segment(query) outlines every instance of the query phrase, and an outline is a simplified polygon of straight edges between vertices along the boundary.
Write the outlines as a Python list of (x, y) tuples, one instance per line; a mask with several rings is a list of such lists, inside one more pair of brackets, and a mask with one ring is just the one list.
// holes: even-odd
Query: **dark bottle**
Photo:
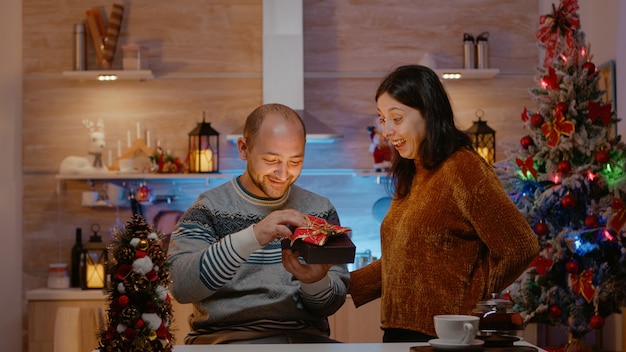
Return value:
[(71, 274), (70, 283), (71, 287), (81, 287), (80, 278), (80, 267), (81, 253), (83, 248), (82, 243), (82, 228), (76, 228), (76, 234), (75, 243), (72, 248), (71, 253)]

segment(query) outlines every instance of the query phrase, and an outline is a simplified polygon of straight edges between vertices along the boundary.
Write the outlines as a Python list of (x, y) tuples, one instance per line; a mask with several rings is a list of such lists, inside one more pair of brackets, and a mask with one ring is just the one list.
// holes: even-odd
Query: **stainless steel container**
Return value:
[(471, 34), (464, 33), (463, 40), (464, 64), (464, 69), (472, 69), (476, 68), (476, 50), (474, 38)]
[(477, 69), (485, 69), (489, 68), (488, 57), (489, 53), (488, 46), (488, 40), (489, 32), (482, 32), (476, 39), (476, 43)]

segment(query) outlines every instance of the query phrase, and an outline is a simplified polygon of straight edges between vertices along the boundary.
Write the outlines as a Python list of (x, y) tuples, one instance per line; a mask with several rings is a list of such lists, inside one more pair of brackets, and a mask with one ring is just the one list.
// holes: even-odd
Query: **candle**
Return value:
[(121, 141), (119, 139), (117, 142), (117, 157), (120, 157), (122, 153)]
[(150, 144), (150, 131), (148, 130), (146, 130), (146, 143), (147, 147), (148, 147), (152, 146)]
[(190, 157), (190, 168), (192, 172), (210, 172), (214, 171), (213, 168), (213, 152), (208, 149), (203, 150), (192, 150)]
[(130, 130), (128, 131), (127, 132), (127, 147), (130, 148), (131, 146), (131, 134)]
[(108, 151), (108, 166), (111, 166), (112, 164), (112, 151), (110, 148)]
[(140, 127), (140, 122), (137, 122), (136, 131), (137, 139), (140, 139), (141, 138)]
[(157, 140), (156, 142), (156, 146), (159, 147), (161, 147), (161, 143), (160, 140)]
[(103, 288), (105, 281), (105, 272), (103, 264), (87, 264), (86, 280), (86, 284), (87, 288)]

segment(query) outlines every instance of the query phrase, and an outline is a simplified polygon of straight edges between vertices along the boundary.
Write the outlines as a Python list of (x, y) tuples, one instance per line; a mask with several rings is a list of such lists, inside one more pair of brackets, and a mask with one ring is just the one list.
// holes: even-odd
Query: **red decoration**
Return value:
[(520, 142), (521, 146), (525, 149), (527, 149), (531, 146), (535, 144), (534, 143), (533, 139), (529, 136), (525, 136), (521, 138)]
[(302, 241), (320, 246), (324, 245), (329, 236), (343, 234), (351, 231), (350, 228), (330, 224), (325, 220), (311, 215), (307, 215), (307, 225), (305, 226), (296, 228), (292, 236), (291, 241), (292, 243), (299, 238), (302, 238)]
[(527, 109), (526, 108), (525, 106), (524, 109), (521, 115), (521, 118), (523, 122), (529, 121), (528, 120), (529, 118)]
[(530, 267), (535, 267), (536, 272), (540, 275), (546, 275), (547, 271), (550, 269), (553, 264), (553, 260), (549, 258), (545, 258), (538, 256), (537, 256), (529, 266)]
[(549, 233), (549, 229), (547, 225), (543, 222), (539, 222), (534, 225), (534, 230), (537, 235), (541, 237), (544, 237)]
[(565, 115), (561, 112), (557, 112), (554, 117), (554, 122), (546, 122), (542, 125), (542, 129), (543, 133), (547, 140), (547, 146), (554, 147), (558, 144), (560, 135), (570, 136), (574, 131), (575, 126), (573, 122), (565, 120)]
[(135, 198), (139, 203), (144, 204), (149, 204), (153, 202), (155, 196), (151, 188), (146, 185), (143, 185), (139, 187), (135, 193)]
[(598, 151), (595, 156), (595, 159), (598, 164), (604, 164), (610, 161), (610, 156), (609, 152), (605, 149), (602, 150)]
[(563, 102), (560, 102), (556, 104), (555, 109), (555, 113), (562, 112), (560, 113), (566, 114), (568, 110), (568, 106), (567, 104)]
[(589, 269), (584, 271), (579, 275), (572, 275), (571, 279), (572, 283), (572, 287), (573, 291), (579, 294), (584, 297), (587, 302), (590, 303), (595, 293), (595, 289), (592, 283), (593, 271)]
[(574, 34), (580, 26), (580, 21), (576, 12), (580, 9), (576, 0), (562, 0), (557, 9), (553, 3), (553, 10), (552, 14), (540, 16), (540, 27), (536, 32), (536, 36), (539, 41), (545, 45), (546, 49), (544, 60), (544, 67), (549, 67), (556, 56), (558, 44), (560, 40), (564, 40), (565, 47), (563, 49), (564, 53), (568, 55), (572, 54), (575, 49), (575, 43)]
[(597, 216), (595, 215), (589, 215), (585, 218), (584, 223), (587, 228), (597, 228), (599, 225), (599, 221)]
[(516, 158), (516, 162), (519, 167), (521, 167), (521, 170), (525, 178), (526, 176), (527, 178), (527, 173), (530, 172), (533, 177), (536, 178), (537, 176), (537, 171), (534, 167), (534, 162), (532, 156), (530, 156), (523, 160)]
[(606, 126), (611, 122), (611, 115), (612, 105), (609, 103), (601, 105), (596, 103), (592, 101), (588, 101), (588, 116), (591, 121), (594, 122), (599, 118), (603, 125)]
[(575, 207), (576, 205), (576, 197), (570, 194), (566, 194), (561, 200), (561, 204), (564, 208), (569, 209), (571, 209)]
[(560, 89), (560, 87), (558, 83), (558, 77), (555, 70), (554, 70), (551, 66), (548, 71), (548, 75), (544, 76), (541, 80), (541, 87), (545, 89), (549, 89), (556, 90)]
[(568, 261), (565, 266), (567, 272), (571, 274), (578, 274), (579, 270), (579, 266), (577, 262), (573, 260), (569, 261)]
[(548, 311), (548, 315), (553, 318), (559, 318), (562, 314), (562, 309), (559, 305), (555, 304), (553, 304), (549, 306)]
[(541, 114), (537, 113), (536, 113), (532, 115), (530, 119), (531, 125), (537, 128), (541, 127), (541, 126), (544, 122), (544, 118)]
[(124, 307), (128, 306), (129, 301), (129, 297), (125, 295), (123, 295), (118, 298), (118, 300), (119, 306), (123, 308)]
[(564, 175), (566, 175), (570, 173), (571, 171), (571, 164), (570, 162), (566, 160), (561, 160), (557, 165), (558, 172)]
[(582, 65), (582, 69), (585, 70), (587, 70), (587, 78), (590, 79), (592, 78), (596, 71), (596, 66), (592, 62), (588, 61)]
[(601, 329), (604, 327), (605, 323), (605, 319), (601, 316), (596, 314), (597, 315), (592, 316), (589, 323), (590, 327), (594, 329)]

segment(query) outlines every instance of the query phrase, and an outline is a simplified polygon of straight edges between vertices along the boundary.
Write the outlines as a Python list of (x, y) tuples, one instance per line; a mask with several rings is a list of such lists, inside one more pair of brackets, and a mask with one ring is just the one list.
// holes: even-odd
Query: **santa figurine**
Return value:
[(392, 151), (391, 147), (386, 138), (385, 139), (375, 126), (368, 126), (367, 130), (369, 133), (370, 139), (370, 143), (369, 152), (373, 154), (374, 162), (374, 167), (376, 172), (387, 171), (391, 164)]

